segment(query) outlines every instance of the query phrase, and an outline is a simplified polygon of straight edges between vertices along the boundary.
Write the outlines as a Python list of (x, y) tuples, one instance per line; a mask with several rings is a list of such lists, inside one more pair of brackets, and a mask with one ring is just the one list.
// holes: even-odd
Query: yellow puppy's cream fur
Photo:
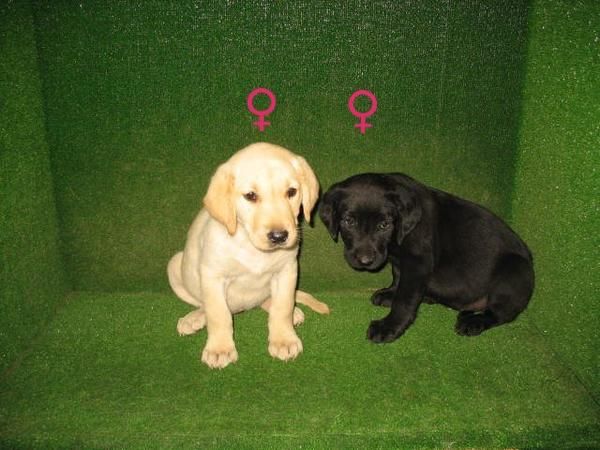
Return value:
[[(197, 308), (179, 320), (177, 328), (181, 335), (191, 334), (206, 326), (208, 333), (207, 343), (202, 353), (202, 361), (212, 368), (222, 368), (238, 359), (233, 337), (232, 314), (260, 306), (269, 312), (269, 351), (272, 356), (283, 360), (294, 359), (302, 350), (302, 344), (293, 327), (304, 320), (302, 312), (294, 306), (296, 302), (305, 304), (320, 313), (329, 313), (328, 307), (307, 293), (297, 291), (298, 218), (301, 208), (306, 219), (310, 221), (310, 215), (318, 196), (319, 185), (313, 171), (303, 158), (281, 147), (265, 143), (257, 143), (242, 149), (219, 167), (211, 180), (204, 202), (204, 207), (191, 225), (184, 250), (171, 257), (167, 270), (171, 287), (178, 297)], [(285, 241), (274, 242), (272, 232), (287, 235)]]

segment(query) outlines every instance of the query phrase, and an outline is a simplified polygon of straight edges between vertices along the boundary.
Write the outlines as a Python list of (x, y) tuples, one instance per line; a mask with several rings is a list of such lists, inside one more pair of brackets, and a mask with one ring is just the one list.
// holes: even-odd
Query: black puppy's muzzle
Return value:
[(359, 249), (353, 252), (345, 252), (345, 256), (347, 261), (352, 268), (358, 270), (377, 271), (385, 262), (385, 256), (379, 254), (373, 249), (368, 248), (366, 249)]

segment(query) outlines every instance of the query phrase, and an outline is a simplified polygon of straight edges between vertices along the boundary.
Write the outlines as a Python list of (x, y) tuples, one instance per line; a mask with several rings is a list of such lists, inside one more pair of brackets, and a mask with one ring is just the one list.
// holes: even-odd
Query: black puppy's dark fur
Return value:
[(459, 311), (455, 329), (460, 335), (475, 336), (492, 327), (512, 321), (526, 308), (534, 288), (534, 274), (532, 256), (527, 246), (511, 228), (497, 216), (483, 207), (445, 192), (428, 187), (403, 174), (360, 174), (333, 185), (323, 198), (319, 213), (334, 240), (341, 234), (344, 245), (345, 260), (356, 270), (378, 270), (389, 261), (392, 265), (393, 281), (390, 287), (375, 291), (371, 300), (376, 305), (391, 306), (391, 312), (383, 319), (372, 321), (368, 329), (368, 338), (377, 343), (393, 341), (405, 332), (415, 319), (419, 306), (425, 297)]

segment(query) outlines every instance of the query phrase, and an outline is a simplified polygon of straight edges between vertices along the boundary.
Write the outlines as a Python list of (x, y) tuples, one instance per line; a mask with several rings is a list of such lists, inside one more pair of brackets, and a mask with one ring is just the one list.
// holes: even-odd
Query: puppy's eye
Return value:
[(388, 230), (391, 225), (390, 222), (386, 221), (383, 221), (377, 224), (377, 230), (382, 231)]
[(258, 199), (258, 195), (253, 191), (251, 191), (247, 193), (242, 196), (248, 201), (253, 203), (257, 201)]
[(349, 227), (347, 228), (352, 227), (356, 225), (356, 221), (354, 218), (350, 217), (343, 217), (341, 221), (342, 226)]
[(288, 198), (290, 198), (294, 197), (297, 193), (297, 189), (292, 187), (288, 189), (286, 194)]

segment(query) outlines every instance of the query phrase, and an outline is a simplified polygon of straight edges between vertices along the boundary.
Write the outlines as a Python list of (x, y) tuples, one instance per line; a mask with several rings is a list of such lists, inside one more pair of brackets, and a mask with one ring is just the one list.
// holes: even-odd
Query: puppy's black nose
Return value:
[(288, 236), (288, 231), (284, 230), (273, 230), (268, 233), (267, 236), (270, 242), (274, 244), (281, 244), (285, 242), (287, 240)]
[(373, 263), (374, 259), (374, 257), (375, 256), (363, 254), (365, 255), (359, 255), (357, 258), (360, 263), (365, 266), (367, 266)]

